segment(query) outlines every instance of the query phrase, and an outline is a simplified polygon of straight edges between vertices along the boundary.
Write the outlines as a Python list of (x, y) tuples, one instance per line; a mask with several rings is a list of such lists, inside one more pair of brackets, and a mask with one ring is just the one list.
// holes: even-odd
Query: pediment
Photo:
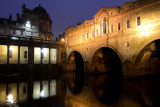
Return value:
[(110, 8), (103, 6), (93, 17), (95, 18), (101, 16), (103, 14), (107, 14), (108, 16), (108, 11), (112, 8)]

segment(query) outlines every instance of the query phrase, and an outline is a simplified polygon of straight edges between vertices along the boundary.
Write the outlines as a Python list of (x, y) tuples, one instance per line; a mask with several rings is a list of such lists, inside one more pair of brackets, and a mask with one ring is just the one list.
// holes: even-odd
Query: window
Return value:
[(96, 31), (96, 36), (98, 36), (98, 28)]
[(113, 32), (113, 25), (111, 25), (111, 32)]
[(118, 30), (120, 30), (120, 23), (118, 23)]
[(84, 40), (83, 34), (82, 36), (81, 34), (81, 39)]
[(23, 30), (21, 30), (21, 35), (23, 35)]
[(106, 18), (104, 18), (103, 21), (103, 34), (106, 34)]
[(24, 51), (24, 58), (27, 58), (27, 51)]
[(130, 28), (130, 22), (131, 21), (127, 20), (127, 28)]
[(15, 36), (15, 29), (13, 29), (13, 33)]
[(141, 23), (140, 22), (140, 17), (141, 16), (137, 17), (137, 25), (138, 27)]
[(75, 35), (74, 37), (74, 43), (75, 41)]
[(92, 37), (94, 37), (94, 31), (91, 32)]
[(12, 50), (9, 50), (9, 58), (12, 58)]
[(86, 39), (88, 39), (88, 33), (86, 33)]

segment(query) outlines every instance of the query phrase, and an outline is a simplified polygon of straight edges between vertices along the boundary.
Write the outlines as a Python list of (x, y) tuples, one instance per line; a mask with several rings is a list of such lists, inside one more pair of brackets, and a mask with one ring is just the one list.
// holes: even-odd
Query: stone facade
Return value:
[[(159, 79), (153, 78), (148, 80), (148, 79), (142, 77), (147, 77), (150, 75), (159, 74), (160, 52), (159, 46), (160, 42), (160, 17), (159, 13), (160, 7), (160, 0), (137, 0), (133, 2), (127, 2), (121, 7), (102, 7), (94, 16), (92, 20), (88, 20), (83, 23), (79, 25), (70, 27), (65, 30), (65, 42), (67, 61), (66, 65), (67, 76), (69, 87), (67, 91), (66, 106), (71, 107), (128, 107), (128, 105), (132, 107), (145, 107), (160, 106), (159, 101), (156, 96), (160, 96), (158, 91), (159, 84), (158, 86)], [(84, 70), (78, 70), (80, 65)], [(78, 86), (81, 90), (76, 90)], [(74, 93), (78, 91), (80, 93)], [(156, 100), (158, 101), (156, 104)]]
[(148, 44), (160, 38), (159, 36), (160, 20), (159, 10), (160, 6), (159, 5), (160, 1), (158, 0), (137, 0), (134, 2), (129, 2), (125, 3), (122, 7), (103, 7), (95, 14), (93, 19), (91, 20), (87, 20), (83, 23), (79, 25), (70, 27), (65, 30), (65, 38), (66, 42), (65, 42), (67, 58), (71, 53), (71, 52), (76, 51), (80, 53), (84, 61), (85, 62), (89, 62), (91, 65), (91, 63), (93, 56), (98, 49), (102, 47), (107, 47), (113, 49), (119, 56), (123, 64), (124, 71), (124, 75), (139, 75), (135, 66), (135, 62), (144, 47)]
[(9, 19), (1, 18), (0, 19), (0, 34), (2, 35), (11, 36), (9, 35), (16, 36), (11, 38), (13, 39), (18, 39), (14, 37), (28, 37), (39, 38), (45, 40), (51, 40), (53, 39), (52, 26), (52, 22), (49, 15), (48, 14), (44, 8), (39, 5), (39, 6), (32, 9), (28, 9), (25, 4), (23, 4), (22, 9), (22, 13), (21, 17), (19, 13), (17, 13), (17, 20), (12, 20), (12, 16), (10, 13)]

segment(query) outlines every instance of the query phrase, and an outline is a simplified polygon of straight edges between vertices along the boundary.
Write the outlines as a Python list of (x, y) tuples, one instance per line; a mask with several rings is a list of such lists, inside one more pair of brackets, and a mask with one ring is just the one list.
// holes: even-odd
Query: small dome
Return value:
[(44, 8), (40, 6), (40, 3), (39, 6), (34, 8), (33, 10), (34, 12), (42, 15), (43, 16), (49, 17), (47, 16), (49, 16), (47, 12)]

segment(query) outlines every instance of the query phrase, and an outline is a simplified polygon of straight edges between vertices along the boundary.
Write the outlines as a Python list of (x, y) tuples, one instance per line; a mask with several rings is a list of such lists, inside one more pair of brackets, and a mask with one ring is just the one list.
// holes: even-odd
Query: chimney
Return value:
[(9, 20), (12, 21), (12, 15), (10, 13), (9, 18)]
[(17, 21), (20, 21), (20, 15), (21, 14), (17, 13)]

